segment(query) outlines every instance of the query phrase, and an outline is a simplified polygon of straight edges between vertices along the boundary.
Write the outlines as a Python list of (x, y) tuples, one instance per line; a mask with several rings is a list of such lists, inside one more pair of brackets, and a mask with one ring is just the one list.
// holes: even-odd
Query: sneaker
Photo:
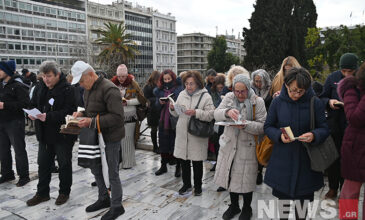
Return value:
[(179, 194), (182, 195), (184, 195), (190, 192), (191, 190), (192, 192), (192, 187), (190, 186), (183, 185), (181, 189), (179, 190)]
[(48, 196), (40, 196), (36, 194), (33, 198), (30, 199), (25, 203), (29, 206), (34, 206), (46, 201), (50, 200), (50, 197)]
[(0, 184), (14, 180), (15, 180), (15, 176), (13, 175), (11, 176), (1, 176), (0, 179)]
[(231, 204), (230, 206), (229, 204), (229, 207), (224, 213), (222, 217), (224, 220), (228, 220), (233, 218), (242, 211), (241, 210), (238, 206), (235, 206)]
[(16, 185), (17, 187), (21, 187), (25, 185), (30, 182), (30, 181), (29, 177), (25, 178), (20, 178), (17, 184)]
[(102, 200), (98, 200), (94, 203), (90, 205), (86, 208), (86, 212), (92, 212), (102, 209), (110, 207), (110, 199), (108, 198), (109, 199)]
[(246, 208), (243, 208), (241, 213), (239, 217), (239, 220), (250, 220), (252, 216), (252, 208), (250, 207)]
[(202, 195), (202, 191), (201, 187), (199, 188), (195, 188), (194, 191), (194, 196), (201, 196)]
[(263, 177), (261, 172), (260, 172), (257, 174), (256, 185), (261, 185), (263, 182)]
[(101, 220), (113, 220), (117, 218), (121, 215), (125, 213), (125, 210), (123, 206), (119, 207), (110, 208), (110, 210), (101, 217)]
[(337, 190), (331, 189), (325, 194), (325, 199), (330, 199), (335, 200), (337, 196)]
[(61, 205), (65, 203), (66, 203), (69, 198), (69, 195), (61, 194), (60, 193), (55, 202), (56, 205)]
[(226, 191), (226, 189), (222, 187), (219, 187), (217, 190), (217, 192), (221, 192)]

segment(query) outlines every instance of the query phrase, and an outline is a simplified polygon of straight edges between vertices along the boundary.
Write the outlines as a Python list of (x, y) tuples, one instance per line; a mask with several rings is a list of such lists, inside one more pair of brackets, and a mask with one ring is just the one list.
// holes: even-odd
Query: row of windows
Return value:
[[(152, 29), (152, 24), (143, 23), (135, 21), (127, 20), (125, 20), (125, 24), (126, 26), (131, 25), (131, 26), (140, 27), (148, 29)], [(149, 32), (148, 30), (147, 32)]]
[(125, 16), (126, 23), (128, 21), (135, 21), (141, 23), (148, 24), (152, 25), (152, 19), (151, 17), (147, 17), (135, 14), (134, 14), (127, 12)]
[(97, 15), (98, 14), (102, 16), (107, 16), (111, 18), (112, 17), (118, 18), (122, 18), (122, 12), (120, 11), (108, 10), (104, 8), (99, 8), (99, 11), (98, 8), (95, 6), (91, 6), (91, 11), (89, 7), (89, 9), (93, 15)]
[(69, 34), (65, 33), (51, 32), (40, 31), (29, 29), (24, 29), (14, 28), (10, 27), (0, 26), (0, 36), (6, 37), (12, 39), (34, 40), (39, 41), (58, 42), (68, 43), (68, 41), (72, 41), (84, 43), (86, 42), (86, 36), (82, 35)]
[(156, 45), (156, 50), (159, 51), (170, 52), (174, 52), (175, 50), (175, 46), (172, 44), (168, 45), (164, 44), (160, 45), (162, 44), (158, 43)]
[(14, 42), (10, 42), (0, 41), (0, 50), (4, 52), (5, 51), (12, 52), (10, 51), (15, 51), (24, 53), (29, 52), (29, 54), (31, 54), (35, 52), (42, 52), (52, 54), (54, 53), (59, 54), (63, 53), (67, 54), (76, 55), (81, 55), (86, 53), (86, 47), (74, 46), (65, 45), (43, 44), (24, 43)]
[(168, 33), (157, 31), (156, 32), (156, 39), (159, 40), (163, 40), (176, 42), (176, 34), (174, 33)]
[(13, 0), (4, 0), (4, 3), (0, 0), (0, 8), (1, 8), (3, 4), (6, 10), (23, 12), (25, 13), (44, 16), (64, 19), (69, 20), (84, 22), (86, 19), (85, 13), (81, 13), (72, 11), (65, 10), (46, 7), (40, 5), (32, 4), (24, 2)]
[(158, 20), (156, 18), (156, 27), (161, 28), (168, 29), (172, 31), (175, 31), (175, 22), (170, 22)]
[(85, 33), (86, 31), (86, 26), (87, 25), (78, 23), (66, 22), (40, 18), (21, 15), (12, 14), (4, 12), (0, 12), (0, 23), (5, 23), (14, 25), (31, 27), (38, 28), (45, 28), (55, 30), (74, 32)]
[(174, 60), (174, 56), (165, 55), (159, 56), (161, 55), (157, 55), (157, 63), (163, 62), (164, 63), (174, 63), (175, 59)]

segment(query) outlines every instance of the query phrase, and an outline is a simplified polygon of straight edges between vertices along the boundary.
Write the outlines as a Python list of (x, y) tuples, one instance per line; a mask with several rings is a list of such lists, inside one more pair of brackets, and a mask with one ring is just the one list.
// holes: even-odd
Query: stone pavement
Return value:
[[(148, 136), (142, 136), (140, 146), (146, 150), (137, 149), (136, 154), (137, 167), (127, 170), (120, 169), (120, 175), (124, 192), (123, 203), (127, 213), (117, 219), (146, 219), (150, 220), (177, 219), (186, 219), (190, 220), (201, 219), (220, 219), (224, 211), (228, 208), (229, 200), (229, 196), (228, 192), (216, 192), (217, 187), (213, 183), (214, 172), (209, 171), (213, 162), (204, 161), (203, 191), (202, 196), (195, 197), (191, 194), (184, 196), (179, 196), (177, 192), (182, 185), (182, 179), (174, 177), (174, 166), (168, 166), (168, 173), (158, 177), (153, 174), (160, 167), (159, 156), (147, 149), (152, 148)], [(77, 153), (78, 143), (75, 144), (73, 152), (73, 184), (70, 199), (67, 203), (61, 206), (56, 206), (54, 203), (58, 195), (58, 174), (52, 174), (51, 189), (51, 200), (40, 204), (34, 207), (27, 207), (25, 202), (35, 194), (37, 182), (37, 142), (34, 136), (26, 136), (27, 149), (30, 165), (31, 182), (25, 186), (20, 188), (15, 186), (16, 180), (11, 182), (0, 185), (0, 219), (30, 219), (34, 220), (49, 219), (100, 219), (100, 216), (107, 210), (91, 213), (87, 213), (84, 211), (87, 205), (93, 202), (97, 199), (97, 188), (90, 185), (94, 180), (89, 170), (82, 168), (77, 165)], [(252, 205), (254, 212), (252, 219), (258, 219), (258, 200), (267, 201), (274, 198), (271, 194), (271, 188), (264, 184), (258, 186), (254, 194)], [(321, 199), (328, 189), (327, 186), (315, 194), (316, 199)], [(317, 210), (315, 219), (323, 219), (319, 214), (321, 210)], [(261, 219), (270, 219), (266, 217)], [(240, 202), (242, 205), (242, 198)]]

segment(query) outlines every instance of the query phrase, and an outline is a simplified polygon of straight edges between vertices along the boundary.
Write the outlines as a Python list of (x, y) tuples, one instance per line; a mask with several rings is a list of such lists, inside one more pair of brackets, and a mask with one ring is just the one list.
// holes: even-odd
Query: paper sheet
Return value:
[(221, 122), (216, 122), (215, 125), (224, 126), (240, 125), (247, 125), (248, 123), (244, 121), (232, 121), (234, 122), (230, 121), (229, 122), (223, 121), (219, 121)]
[(29, 115), (35, 118), (37, 118), (37, 115), (42, 114), (37, 108), (34, 108), (29, 110), (27, 109), (23, 109), (23, 111), (27, 113)]

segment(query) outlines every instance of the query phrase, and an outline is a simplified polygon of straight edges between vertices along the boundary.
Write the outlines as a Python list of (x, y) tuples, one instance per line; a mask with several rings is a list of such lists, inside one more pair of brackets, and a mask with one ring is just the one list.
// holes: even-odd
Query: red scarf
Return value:
[(134, 78), (132, 74), (128, 74), (127, 78), (121, 85), (120, 81), (119, 81), (117, 76), (115, 76), (110, 80), (117, 86), (119, 86), (120, 85), (124, 87), (128, 87), (132, 82)]

